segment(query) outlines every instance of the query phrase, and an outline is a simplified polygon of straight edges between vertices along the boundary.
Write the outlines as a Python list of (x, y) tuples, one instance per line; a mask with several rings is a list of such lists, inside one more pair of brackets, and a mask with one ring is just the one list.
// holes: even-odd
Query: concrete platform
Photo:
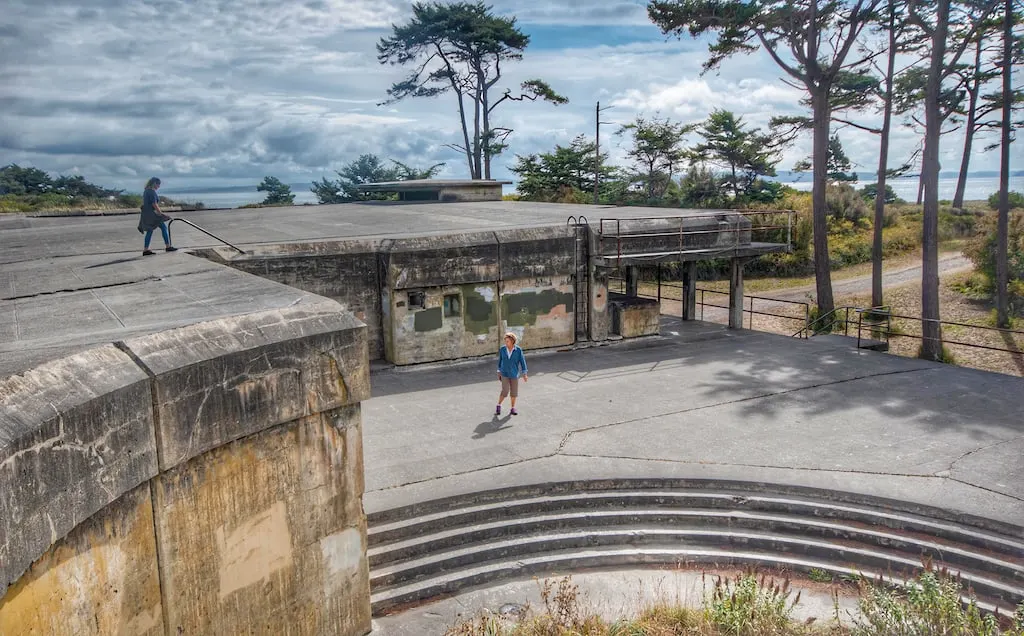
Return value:
[(718, 326), (666, 319), (661, 336), (586, 350), (527, 355), (531, 380), (522, 387), (519, 417), (492, 415), (499, 388), (491, 360), (428, 368), (377, 371), (372, 378), (374, 397), (363, 405), (367, 512), (374, 512), (429, 499), (520, 484), (630, 476), (719, 478), (819, 487), (919, 503), (1015, 525), (1024, 537), (1024, 383), (1017, 378), (858, 350), (833, 341), (806, 341), (755, 332), (732, 332)]

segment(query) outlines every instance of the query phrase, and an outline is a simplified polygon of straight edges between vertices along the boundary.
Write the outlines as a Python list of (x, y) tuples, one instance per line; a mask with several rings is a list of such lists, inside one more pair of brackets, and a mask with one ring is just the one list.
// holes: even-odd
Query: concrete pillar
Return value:
[(728, 327), (735, 329), (743, 329), (743, 324), (744, 295), (743, 286), (743, 267), (746, 259), (734, 258), (731, 261), (731, 268), (729, 298), (729, 310)]
[(639, 278), (639, 268), (636, 266), (627, 265), (625, 268), (626, 287), (625, 292), (627, 296), (634, 297), (638, 296)]
[(682, 263), (682, 282), (683, 286), (682, 307), (682, 320), (696, 320), (697, 313), (696, 308), (697, 263), (693, 261)]

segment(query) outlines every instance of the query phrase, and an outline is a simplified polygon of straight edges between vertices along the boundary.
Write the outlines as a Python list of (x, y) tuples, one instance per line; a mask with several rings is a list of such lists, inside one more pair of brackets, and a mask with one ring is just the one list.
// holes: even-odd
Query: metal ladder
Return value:
[(574, 227), (575, 245), (574, 255), (575, 259), (574, 276), (575, 297), (574, 306), (574, 315), (576, 340), (589, 340), (590, 271), (589, 264), (590, 248), (590, 233), (589, 222), (585, 216), (581, 215), (579, 217), (570, 216), (567, 221), (567, 227)]
[(167, 224), (168, 234), (168, 238), (171, 239), (171, 226), (176, 221), (180, 221), (207, 235), (242, 254), (246, 253), (244, 250), (220, 237), (219, 237), (199, 226), (186, 219), (175, 217), (169, 220)]

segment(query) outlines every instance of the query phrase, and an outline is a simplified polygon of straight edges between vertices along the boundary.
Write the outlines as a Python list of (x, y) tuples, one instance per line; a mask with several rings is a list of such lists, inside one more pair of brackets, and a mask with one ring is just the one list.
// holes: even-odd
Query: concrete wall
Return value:
[(331, 301), (219, 320), (102, 346), (0, 381), (0, 552), (0, 634), (234, 633), (361, 634), (369, 632), (369, 593), (363, 512), (360, 402), (369, 396), (366, 328)]
[(468, 202), (491, 201), (498, 201), (502, 200), (502, 184), (494, 185), (478, 185), (470, 187), (442, 187), (438, 192), (437, 200), (444, 202)]
[(340, 241), (330, 241), (253, 246), (246, 255), (239, 255), (227, 249), (205, 250), (199, 254), (240, 270), (334, 300), (367, 325), (370, 360), (382, 358), (384, 354), (380, 285), (377, 262), (379, 243), (375, 241), (352, 240)]
[[(559, 228), (537, 228), (386, 241), (381, 244), (381, 272), (386, 359), (400, 365), (484, 355), (496, 351), (506, 330), (517, 333), (524, 348), (539, 348), (568, 345), (574, 342), (574, 236), (570, 230)], [(458, 311), (452, 311), (452, 302), (445, 303), (445, 297), (457, 300)]]

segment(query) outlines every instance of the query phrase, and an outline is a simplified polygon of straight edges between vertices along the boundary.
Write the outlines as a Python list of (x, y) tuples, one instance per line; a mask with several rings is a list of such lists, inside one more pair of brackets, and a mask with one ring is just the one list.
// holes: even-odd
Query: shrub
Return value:
[[(1016, 191), (1009, 191), (1009, 201), (1010, 209), (1015, 209), (1024, 208), (1024, 194)], [(998, 210), (999, 204), (999, 192), (994, 192), (988, 198), (988, 205), (993, 210)]]
[(996, 636), (1002, 633), (995, 616), (982, 614), (972, 594), (964, 604), (960, 598), (963, 591), (960, 581), (944, 571), (937, 572), (929, 569), (902, 587), (896, 589), (862, 583), (859, 605), (861, 617), (857, 619), (853, 632), (858, 636), (871, 636), (885, 634), (967, 634), (981, 636)]
[(850, 221), (855, 225), (863, 223), (869, 213), (869, 209), (865, 201), (852, 186), (845, 184), (829, 186), (826, 192), (826, 205), (829, 216), (835, 219)]
[[(867, 201), (873, 202), (876, 196), (878, 185), (877, 183), (872, 183), (866, 185), (857, 192)], [(884, 199), (886, 203), (902, 203), (903, 201), (896, 194), (890, 185), (885, 185), (885, 194)]]
[(722, 632), (729, 634), (783, 634), (790, 630), (793, 609), (799, 603), (800, 593), (793, 598), (788, 579), (779, 584), (773, 579), (766, 579), (763, 575), (759, 578), (752, 571), (731, 579), (717, 579), (705, 607), (705, 617)]
[[(1008, 229), (1009, 290), (1014, 311), (1024, 307), (1024, 287), (1024, 213), (1016, 212), (1010, 215)], [(987, 280), (989, 290), (993, 290), (996, 276), (995, 265), (996, 243), (996, 219), (993, 214), (983, 218), (980, 231), (976, 236), (964, 249), (964, 254), (974, 263), (976, 270), (982, 273)]]

